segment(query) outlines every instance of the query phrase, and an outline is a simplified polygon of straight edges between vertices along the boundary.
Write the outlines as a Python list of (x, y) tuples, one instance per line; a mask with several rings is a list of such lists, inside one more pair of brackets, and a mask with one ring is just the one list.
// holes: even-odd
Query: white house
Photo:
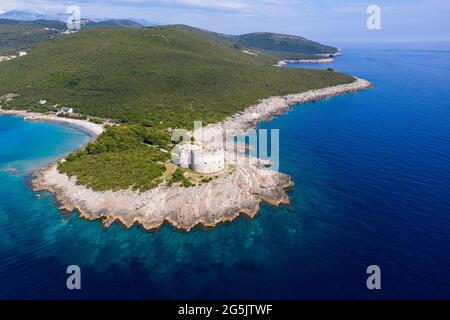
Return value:
[(73, 114), (74, 110), (73, 112), (73, 108), (66, 107), (62, 107), (64, 108), (61, 108), (60, 112), (66, 114)]

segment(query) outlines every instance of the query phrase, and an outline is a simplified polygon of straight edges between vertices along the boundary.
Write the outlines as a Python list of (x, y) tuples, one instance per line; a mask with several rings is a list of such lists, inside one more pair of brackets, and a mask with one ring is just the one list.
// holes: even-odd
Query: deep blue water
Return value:
[[(29, 187), (30, 171), (87, 141), (87, 137), (74, 129), (53, 124), (29, 123), (14, 117), (0, 117), (0, 268), (0, 298), (304, 298), (450, 298), (450, 52), (435, 52), (349, 50), (331, 66), (320, 65), (368, 79), (376, 85), (375, 89), (299, 106), (270, 122), (260, 124), (260, 128), (280, 128), (281, 171), (291, 175), (296, 184), (290, 194), (292, 205), (276, 209), (265, 205), (255, 220), (242, 217), (238, 221), (209, 230), (199, 228), (188, 234), (178, 232), (166, 225), (159, 232), (149, 233), (138, 227), (128, 230), (116, 224), (105, 230), (99, 222), (87, 222), (72, 214), (59, 212), (50, 194), (38, 200)], [(66, 289), (66, 267), (74, 263), (82, 268), (82, 291), (74, 292)], [(366, 288), (366, 267), (373, 264), (380, 265), (382, 272), (382, 290), (374, 292)]]

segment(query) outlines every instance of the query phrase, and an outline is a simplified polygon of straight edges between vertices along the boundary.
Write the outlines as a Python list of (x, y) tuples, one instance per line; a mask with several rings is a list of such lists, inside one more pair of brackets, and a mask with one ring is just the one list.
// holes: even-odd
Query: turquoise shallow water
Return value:
[[(297, 107), (270, 122), (260, 124), (261, 128), (280, 128), (281, 171), (291, 175), (296, 184), (290, 195), (291, 205), (280, 208), (264, 207), (254, 221), (243, 217), (232, 223), (209, 230), (199, 228), (188, 234), (177, 232), (167, 225), (153, 234), (136, 227), (128, 230), (117, 224), (105, 230), (99, 222), (87, 222), (72, 214), (59, 212), (53, 198), (47, 194), (38, 200), (29, 188), (30, 171), (59, 157), (87, 141), (87, 136), (75, 129), (54, 124), (30, 123), (14, 117), (0, 117), (0, 141), (3, 147), (0, 151), (0, 298), (167, 298), (172, 299), (195, 298), (450, 298), (450, 258), (447, 254), (450, 250), (450, 52), (402, 52), (349, 50), (330, 67), (365, 78), (377, 84), (373, 90), (338, 97)], [(66, 289), (66, 266), (77, 264), (82, 268), (82, 291), (74, 292)], [(365, 268), (372, 263), (382, 268), (382, 291), (367, 291)]]

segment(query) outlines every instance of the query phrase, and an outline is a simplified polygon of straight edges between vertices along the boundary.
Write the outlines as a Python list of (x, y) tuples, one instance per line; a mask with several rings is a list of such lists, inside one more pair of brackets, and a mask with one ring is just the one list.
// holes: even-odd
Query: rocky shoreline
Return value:
[(282, 60), (278, 62), (275, 66), (282, 67), (286, 66), (288, 64), (312, 64), (331, 63), (335, 61), (335, 60), (331, 58), (322, 58), (318, 59), (310, 59), (290, 60)]
[[(49, 191), (54, 194), (62, 209), (69, 211), (77, 210), (82, 218), (89, 220), (101, 220), (106, 228), (117, 220), (128, 228), (138, 224), (148, 230), (154, 230), (167, 223), (182, 231), (190, 231), (198, 225), (213, 227), (223, 223), (232, 221), (242, 214), (253, 217), (259, 212), (261, 201), (276, 206), (289, 203), (287, 192), (294, 184), (289, 176), (279, 172), (266, 169), (258, 160), (248, 157), (248, 161), (232, 163), (235, 168), (230, 174), (219, 177), (210, 182), (187, 188), (176, 186), (161, 185), (149, 191), (140, 193), (131, 189), (116, 191), (97, 192), (78, 184), (76, 178), (57, 172), (57, 162), (37, 171), (33, 183), (34, 192)], [(309, 102), (346, 93), (368, 89), (373, 86), (368, 81), (356, 78), (353, 83), (309, 91), (303, 93), (265, 99), (258, 104), (226, 119), (221, 123), (208, 126), (204, 129), (227, 130), (227, 134), (243, 134), (255, 126), (258, 121), (271, 119), (287, 111), (292, 105)], [(89, 127), (92, 134), (99, 134), (99, 130), (92, 130), (89, 122), (62, 118), (61, 121), (73, 125), (82, 125), (85, 129)], [(54, 121), (56, 119), (36, 114), (30, 118), (29, 114), (16, 112), (15, 114), (25, 116), (31, 120)]]
[(288, 64), (316, 64), (327, 63), (331, 63), (335, 61), (333, 58), (338, 57), (343, 55), (342, 51), (338, 50), (337, 52), (333, 53), (316, 54), (314, 55), (321, 58), (317, 59), (307, 59), (289, 60), (289, 59), (278, 61), (278, 62), (275, 66), (279, 67), (283, 67), (287, 65)]
[(71, 212), (76, 209), (82, 218), (89, 220), (96, 220), (101, 219), (105, 227), (109, 227), (113, 222), (118, 221), (128, 228), (138, 224), (147, 230), (156, 230), (166, 222), (180, 230), (188, 232), (198, 225), (209, 227), (234, 220), (243, 213), (253, 218), (259, 211), (261, 202), (266, 202), (276, 206), (289, 203), (286, 192), (293, 184), (289, 176), (281, 173), (268, 171), (261, 166), (254, 164), (243, 165), (229, 175), (208, 183), (188, 188), (162, 185), (149, 191), (141, 193), (130, 190), (96, 192), (81, 185), (77, 185), (76, 178), (61, 174), (57, 170), (57, 164), (53, 164), (48, 167), (37, 171), (33, 184), (34, 191), (49, 191), (55, 194), (57, 200), (61, 205), (60, 209)]
[(205, 128), (206, 132), (210, 129), (212, 133), (218, 130), (225, 131), (229, 136), (243, 135), (250, 129), (255, 128), (258, 122), (271, 120), (277, 116), (286, 112), (295, 104), (302, 104), (336, 96), (342, 94), (365, 90), (374, 86), (369, 81), (355, 77), (355, 81), (351, 83), (324, 88), (315, 90), (311, 90), (303, 93), (272, 97), (262, 100), (259, 104), (249, 107), (243, 111), (225, 119), (224, 121), (218, 124), (209, 125)]

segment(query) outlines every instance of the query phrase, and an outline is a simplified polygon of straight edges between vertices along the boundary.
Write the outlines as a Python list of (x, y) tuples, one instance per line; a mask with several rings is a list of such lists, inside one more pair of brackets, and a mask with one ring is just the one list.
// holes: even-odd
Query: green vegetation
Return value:
[(193, 185), (191, 181), (187, 178), (184, 175), (184, 170), (178, 167), (172, 175), (169, 181), (169, 185), (173, 184), (174, 183), (181, 183), (182, 186), (187, 188), (192, 186)]
[[(87, 115), (70, 114), (69, 114), (60, 113), (56, 115), (61, 118), (66, 118), (80, 120), (90, 120)], [(95, 122), (91, 120), (91, 121), (95, 123)]]
[[(124, 125), (109, 128), (94, 142), (68, 156), (66, 161), (59, 165), (59, 171), (78, 177), (78, 182), (95, 190), (114, 190), (130, 188), (143, 191), (151, 189), (163, 181), (171, 145), (167, 128), (192, 128), (194, 120), (201, 120), (206, 124), (220, 121), (267, 97), (294, 93), (352, 82), (352, 77), (335, 72), (300, 69), (285, 69), (272, 66), (272, 60), (285, 55), (285, 50), (299, 48), (280, 44), (280, 51), (258, 50), (258, 56), (242, 53), (247, 45), (258, 45), (267, 49), (266, 42), (259, 43), (250, 42), (249, 37), (244, 37), (245, 42), (240, 44), (212, 33), (184, 26), (143, 28), (93, 28), (38, 44), (25, 57), (0, 64), (0, 96), (11, 92), (20, 95), (1, 106), (5, 109), (23, 109), (50, 113), (54, 105), (74, 108), (77, 117), (93, 119), (99, 123), (104, 119), (111, 119)], [(167, 178), (169, 183), (180, 183), (185, 187), (190, 187), (192, 183), (180, 168)], [(301, 52), (289, 52), (292, 56), (305, 54)], [(38, 102), (42, 99), (49, 101), (44, 106)], [(207, 183), (211, 178), (205, 178), (202, 182)], [(278, 49), (274, 44), (270, 49)]]
[(307, 39), (302, 37), (281, 34), (269, 33), (252, 33), (236, 36), (218, 34), (213, 34), (217, 37), (232, 44), (232, 47), (237, 50), (250, 50), (258, 54), (258, 56), (261, 60), (272, 63), (277, 61), (284, 60), (317, 59), (322, 58), (315, 54), (334, 53), (338, 51), (338, 49), (334, 47), (324, 45)]
[(47, 99), (49, 105), (57, 104), (74, 108), (75, 112), (103, 118), (109, 118), (124, 123), (138, 123), (149, 122), (158, 127), (193, 127), (193, 120), (201, 120), (205, 123), (217, 122), (269, 96), (293, 93), (351, 82), (352, 78), (342, 74), (316, 70), (290, 69), (276, 68), (254, 57), (232, 48), (229, 44), (207, 33), (193, 29), (170, 27), (153, 27), (133, 29), (116, 28), (112, 29), (94, 28), (38, 45), (24, 58), (0, 64), (0, 93), (16, 92), (21, 96), (4, 108), (32, 108), (38, 112), (43, 107), (36, 103), (39, 99)]
[(200, 183), (208, 183), (212, 181), (214, 179), (211, 177), (205, 177), (201, 179)]
[[(58, 21), (43, 20), (27, 21), (23, 21), (4, 19), (0, 19), (0, 55), (14, 55), (23, 50), (27, 51), (38, 43), (42, 43), (58, 37), (62, 36), (62, 32), (66, 31), (67, 27), (66, 23)], [(135, 28), (143, 27), (142, 25), (136, 22), (129, 20), (112, 19), (96, 22), (83, 20), (83, 28), (112, 27)]]
[(191, 30), (204, 33), (216, 38), (229, 44), (232, 48), (241, 52), (245, 50), (256, 54), (256, 58), (264, 62), (272, 64), (281, 60), (319, 59), (322, 57), (316, 55), (327, 53), (331, 54), (337, 52), (337, 48), (321, 44), (302, 37), (296, 36), (272, 33), (253, 33), (241, 35), (229, 35), (211, 32), (184, 25), (174, 25), (166, 27), (184, 30)]
[(83, 149), (70, 154), (59, 166), (58, 170), (71, 176), (77, 176), (78, 182), (97, 191), (126, 189), (130, 187), (136, 190), (145, 191), (151, 189), (162, 182), (161, 178), (165, 171), (164, 162), (170, 159), (170, 154), (159, 149), (169, 147), (170, 138), (167, 132), (154, 128), (147, 128), (135, 125), (114, 126), (107, 130), (94, 142), (89, 144)]
[(88, 27), (117, 27), (132, 28), (136, 28), (143, 27), (143, 25), (137, 22), (131, 20), (123, 19), (113, 19), (109, 20), (106, 20), (94, 23), (92, 22), (91, 21), (89, 25), (88, 23)]
[(30, 22), (0, 19), (0, 55), (16, 55), (18, 51), (27, 50), (38, 43), (45, 42), (58, 36), (61, 31), (66, 29), (66, 25), (64, 23), (53, 21), (41, 21), (39, 20)]
[(95, 117), (89, 117), (88, 120), (93, 123), (98, 124), (103, 124), (105, 121), (103, 119)]
[(323, 45), (317, 42), (312, 41), (302, 37), (281, 34), (269, 33), (252, 33), (233, 37), (231, 38), (236, 42), (247, 47), (271, 51), (309, 54), (330, 53), (334, 53), (339, 50), (334, 47)]

